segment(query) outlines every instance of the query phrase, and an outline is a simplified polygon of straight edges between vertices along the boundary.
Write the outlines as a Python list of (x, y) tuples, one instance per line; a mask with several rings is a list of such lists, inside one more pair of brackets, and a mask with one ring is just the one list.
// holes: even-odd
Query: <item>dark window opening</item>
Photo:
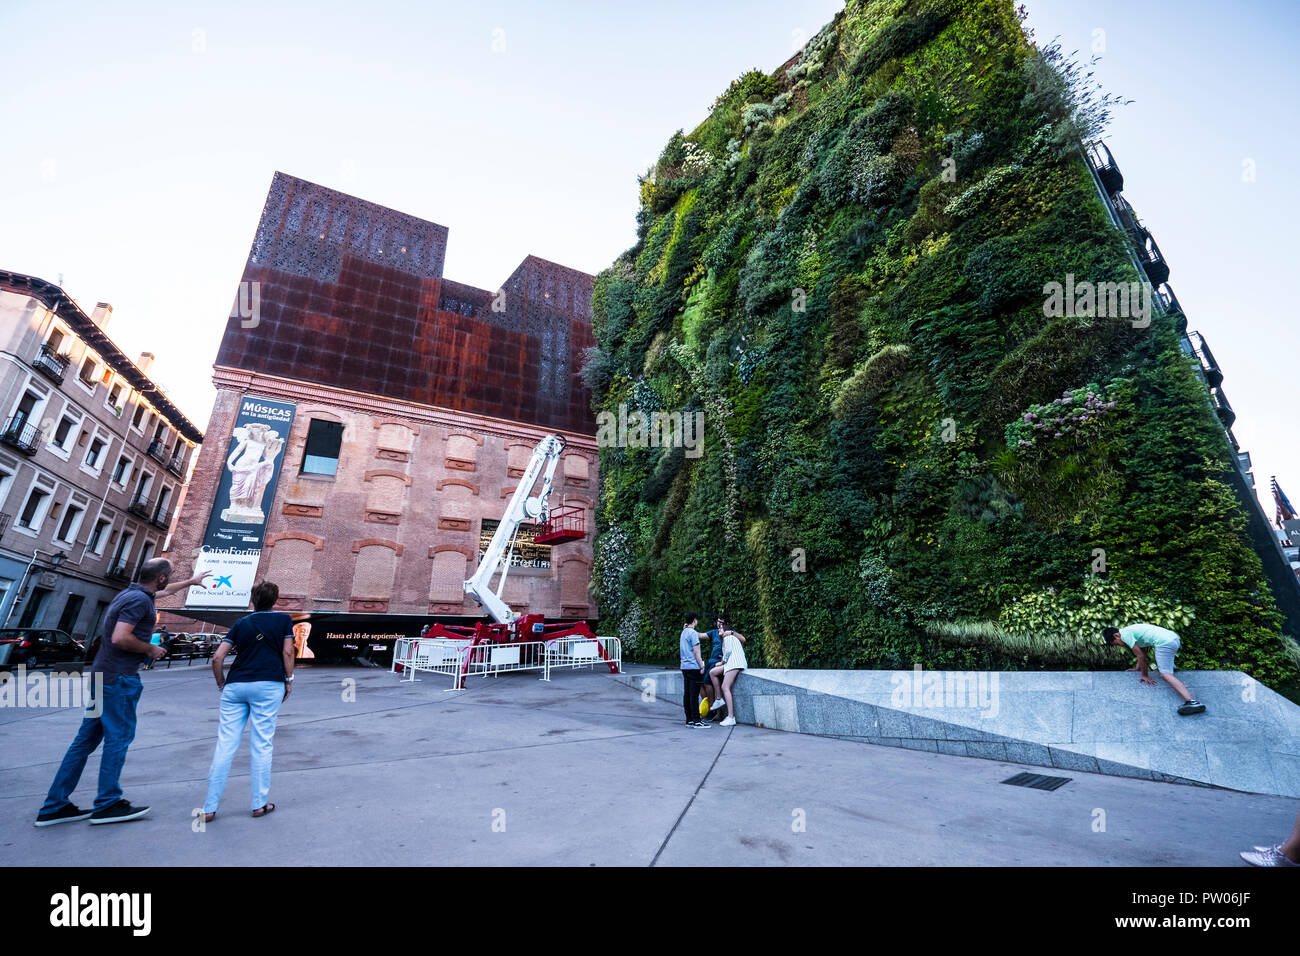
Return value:
[(58, 425), (54, 434), (54, 443), (61, 447), (65, 445), (70, 431), (75, 423), (71, 418), (63, 417)]
[(44, 499), (48, 497), (48, 493), (35, 488), (29, 496), (25, 507), (19, 518), (19, 525), (26, 527), (31, 527), (33, 521)]
[(331, 421), (314, 419), (310, 421), (301, 469), (301, 473), (332, 476), (336, 475), (343, 433), (343, 424)]
[[(545, 569), (551, 567), (551, 547), (547, 544), (536, 544), (535, 539), (539, 529), (535, 525), (521, 524), (518, 529), (509, 563), (509, 567), (536, 568)], [(497, 519), (482, 519), (477, 560), (480, 564), (500, 523)]]

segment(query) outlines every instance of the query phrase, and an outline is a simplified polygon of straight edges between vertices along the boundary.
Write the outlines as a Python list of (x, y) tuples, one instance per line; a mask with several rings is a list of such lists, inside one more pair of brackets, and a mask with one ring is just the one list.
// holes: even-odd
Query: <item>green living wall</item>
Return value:
[(780, 667), (1117, 667), (1125, 658), (1094, 644), (1101, 624), (1141, 618), (1173, 626), (1185, 636), (1180, 667), (1237, 667), (1276, 687), (1292, 686), (1300, 654), (1286, 636), (1224, 475), (1231, 466), (1226, 438), (1169, 315), (1140, 320), (1044, 308), (1047, 282), (1136, 282), (1123, 235), (1112, 227), (1077, 148), (1091, 121), (1077, 70), (1033, 45), (1009, 0), (851, 2), (775, 75), (753, 70), (732, 83), (697, 130), (674, 135), (642, 183), (637, 243), (598, 277), (592, 303), (596, 342), (582, 369), (599, 414), (704, 413), (703, 444), (692, 451), (602, 440), (595, 583), (604, 625), (622, 636), (630, 656), (649, 661), (673, 658), (683, 610), (724, 611), (748, 638), (751, 664)]

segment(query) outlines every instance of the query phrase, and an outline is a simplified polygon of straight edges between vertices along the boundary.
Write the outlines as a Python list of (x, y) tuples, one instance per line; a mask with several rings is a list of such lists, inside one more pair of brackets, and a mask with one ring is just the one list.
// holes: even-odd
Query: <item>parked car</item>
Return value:
[(21, 664), (29, 668), (33, 667), (72, 663), (82, 664), (85, 656), (85, 645), (61, 630), (24, 628), (20, 629), (0, 629), (0, 668), (12, 669)]
[(163, 645), (167, 651), (167, 656), (174, 659), (182, 659), (198, 656), (198, 646), (188, 634), (171, 634), (163, 641)]

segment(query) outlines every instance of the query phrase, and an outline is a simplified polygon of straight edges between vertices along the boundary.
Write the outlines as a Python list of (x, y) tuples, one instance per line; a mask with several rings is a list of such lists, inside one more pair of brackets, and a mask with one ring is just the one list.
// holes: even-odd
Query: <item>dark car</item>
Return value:
[(173, 634), (164, 639), (163, 644), (170, 658), (181, 659), (197, 656), (197, 645), (189, 635), (183, 634)]
[(188, 638), (196, 644), (196, 653), (205, 660), (210, 659), (221, 642), (223, 635), (214, 633), (203, 633), (199, 634), (191, 634)]
[(21, 664), (29, 668), (33, 667), (72, 663), (81, 664), (85, 659), (85, 646), (60, 629), (18, 629), (0, 629), (0, 668), (11, 669)]

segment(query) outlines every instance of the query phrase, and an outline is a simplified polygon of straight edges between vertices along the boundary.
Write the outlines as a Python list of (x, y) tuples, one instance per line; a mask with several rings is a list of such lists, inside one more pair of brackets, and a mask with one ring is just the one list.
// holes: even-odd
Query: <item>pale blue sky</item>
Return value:
[[(115, 309), (110, 332), (128, 352), (156, 351), (155, 373), (200, 428), (211, 406), (210, 368), (272, 174), (277, 169), (449, 226), (447, 277), (494, 289), (528, 252), (595, 273), (634, 241), (636, 179), (675, 129), (694, 127), (726, 84), (750, 66), (773, 70), (842, 6), (838, 0), (714, 3), (311, 3), (111, 4), (7, 1), (0, 5), (0, 103), (7, 117), (0, 159), (0, 266), (58, 281), (85, 305), (106, 299)], [(1286, 391), (1298, 341), (1282, 291), (1299, 188), (1292, 166), (1300, 149), (1294, 118), (1300, 78), (1290, 46), (1299, 27), (1296, 2), (1209, 3), (1026, 0), (1037, 35), (1088, 51), (1096, 28), (1106, 31), (1099, 76), (1110, 89), (1138, 101), (1118, 112), (1109, 138), (1126, 177), (1127, 195), (1156, 236), (1172, 266), (1171, 284), (1226, 370), (1225, 389), (1238, 413), (1237, 435), (1254, 456), (1261, 485), (1276, 472), (1294, 499), (1300, 492), (1300, 460)], [(1255, 160), (1256, 182), (1241, 182), (1244, 159)]]

